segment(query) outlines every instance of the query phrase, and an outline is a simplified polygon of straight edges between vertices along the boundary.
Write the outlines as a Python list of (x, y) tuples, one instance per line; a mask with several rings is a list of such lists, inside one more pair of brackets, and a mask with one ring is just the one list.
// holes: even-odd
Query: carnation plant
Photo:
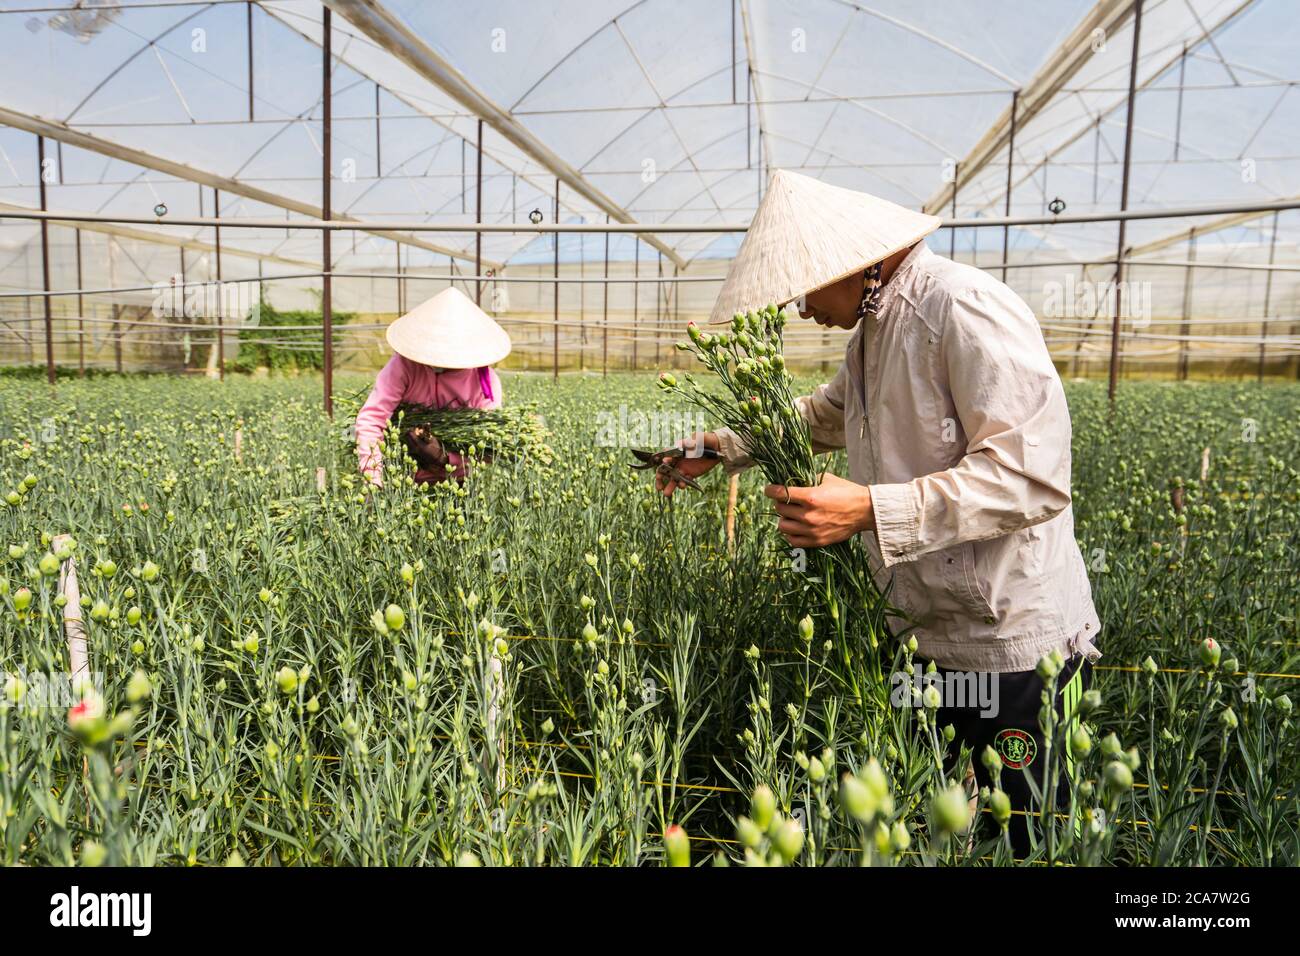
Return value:
[[(783, 354), (784, 313), (771, 303), (761, 311), (734, 315), (729, 331), (713, 334), (688, 324), (689, 341), (679, 342), (678, 349), (692, 353), (724, 389), (721, 395), (701, 385), (688, 372), (683, 385), (669, 372), (659, 376), (660, 387), (687, 399), (738, 435), (748, 454), (769, 483), (793, 487), (813, 487), (820, 483), (823, 471), (814, 453), (810, 428), (795, 406), (792, 379)], [(792, 564), (799, 568), (806, 563), (804, 582), (815, 596), (836, 640), (841, 661), (847, 666), (860, 652), (866, 652), (873, 689), (883, 678), (880, 647), (890, 636), (886, 616), (897, 614), (873, 580), (867, 551), (857, 537), (801, 553), (791, 552)], [(853, 690), (860, 699), (866, 688), (854, 680)]]

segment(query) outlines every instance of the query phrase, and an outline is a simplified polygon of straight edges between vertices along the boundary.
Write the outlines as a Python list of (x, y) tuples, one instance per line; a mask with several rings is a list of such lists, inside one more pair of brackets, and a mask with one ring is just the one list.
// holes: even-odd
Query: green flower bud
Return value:
[(394, 604), (389, 604), (384, 611), (384, 624), (392, 631), (400, 631), (404, 626), (406, 621), (406, 617), (402, 608)]
[(1038, 663), (1036, 671), (1041, 680), (1045, 683), (1049, 683), (1055, 679), (1059, 674), (1060, 670), (1060, 666), (1055, 658), (1050, 654), (1042, 657)]
[(102, 844), (94, 840), (86, 840), (82, 845), (79, 863), (82, 867), (95, 868), (101, 866), (107, 858), (108, 851)]
[(814, 757), (809, 760), (808, 772), (810, 781), (814, 783), (820, 783), (826, 778), (826, 770), (820, 759)]
[(838, 792), (838, 798), (841, 806), (849, 815), (862, 822), (866, 822), (875, 816), (879, 804), (866, 784), (852, 774), (846, 773), (842, 778)]
[(773, 845), (777, 852), (785, 863), (792, 863), (801, 853), (804, 843), (804, 833), (797, 821), (788, 818), (781, 821), (772, 839)]
[(664, 835), (664, 842), (670, 867), (689, 867), (691, 854), (689, 837), (684, 829), (676, 824), (667, 828)]
[(1095, 689), (1090, 689), (1083, 694), (1080, 700), (1080, 705), (1079, 710), (1081, 715), (1086, 716), (1093, 712), (1101, 706), (1102, 701), (1101, 692)]
[(150, 697), (152, 693), (152, 687), (148, 677), (142, 670), (136, 670), (129, 679), (126, 690), (127, 700), (131, 703), (138, 703)]
[(981, 755), (981, 762), (991, 776), (996, 778), (1001, 771), (1003, 764), (1001, 758), (992, 746), (986, 745)]
[(1221, 655), (1221, 646), (1212, 638), (1206, 638), (1202, 643), (1200, 647), (1200, 658), (1204, 666), (1209, 669), (1213, 669), (1217, 667), (1220, 661)]
[(1081, 758), (1087, 755), (1092, 749), (1092, 740), (1086, 728), (1080, 725), (1074, 729), (1070, 736), (1069, 743), (1071, 753), (1077, 758)]
[(1148, 655), (1144, 660), (1141, 665), (1143, 672), (1150, 676), (1155, 676), (1160, 669), (1152, 657)]
[(1132, 772), (1136, 772), (1141, 766), (1141, 758), (1138, 750), (1135, 746), (1127, 749), (1119, 758)]
[(760, 784), (753, 792), (751, 799), (751, 817), (760, 830), (766, 831), (773, 820), (776, 809), (776, 800), (774, 794), (766, 785)]
[(286, 666), (280, 669), (276, 675), (276, 680), (281, 692), (286, 695), (292, 695), (297, 689), (299, 682), (297, 671), (290, 667)]
[(964, 789), (959, 785), (952, 785), (935, 795), (932, 804), (932, 814), (936, 824), (941, 831), (949, 834), (964, 833), (969, 826), (969, 803)]
[(736, 833), (738, 841), (744, 846), (751, 849), (756, 849), (762, 841), (763, 832), (753, 820), (746, 816), (742, 816), (737, 820)]
[(1129, 767), (1121, 761), (1115, 760), (1107, 764), (1103, 772), (1104, 781), (1108, 790), (1117, 793), (1126, 792), (1132, 788), (1133, 782), (1133, 774)]
[(1225, 734), (1230, 732), (1238, 727), (1239, 723), (1237, 715), (1232, 707), (1228, 705), (1220, 714), (1219, 719), (1223, 726)]
[(52, 576), (58, 574), (60, 567), (60, 563), (53, 553), (47, 553), (38, 561), (38, 568), (42, 575), (47, 576)]
[(905, 823), (901, 820), (894, 823), (890, 832), (890, 838), (891, 844), (894, 850), (899, 853), (905, 852), (911, 846), (911, 838)]
[(806, 643), (812, 640), (814, 633), (814, 623), (811, 616), (806, 616), (798, 622), (799, 637)]
[(6, 701), (10, 704), (15, 706), (21, 703), (25, 697), (27, 690), (27, 685), (22, 679), (15, 675), (6, 675), (3, 693)]
[(995, 789), (990, 793), (988, 802), (992, 815), (997, 823), (1004, 827), (1008, 824), (1012, 811), (1010, 799), (1008, 795), (1000, 789)]
[(140, 575), (141, 579), (148, 583), (155, 581), (158, 577), (160, 572), (160, 567), (151, 560), (145, 562), (141, 570)]

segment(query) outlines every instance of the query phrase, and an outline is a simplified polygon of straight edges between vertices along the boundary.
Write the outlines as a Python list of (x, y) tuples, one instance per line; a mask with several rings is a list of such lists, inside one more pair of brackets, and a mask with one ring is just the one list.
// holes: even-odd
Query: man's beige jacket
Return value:
[[(1008, 672), (1032, 670), (1043, 655), (1055, 649), (1099, 656), (1092, 639), (1100, 628), (1083, 559), (1075, 539), (1070, 492), (1071, 424), (1063, 390), (1032, 310), (1009, 288), (981, 270), (935, 255), (922, 242), (909, 254), (882, 290), (878, 313), (858, 323), (834, 380), (796, 401), (820, 452), (846, 447), (851, 480), (870, 487), (877, 528), (862, 534), (882, 588), (892, 583), (890, 600), (910, 618), (893, 622), (918, 637), (919, 654), (951, 669)], [(750, 466), (738, 436), (725, 428), (717, 434), (729, 473)]]

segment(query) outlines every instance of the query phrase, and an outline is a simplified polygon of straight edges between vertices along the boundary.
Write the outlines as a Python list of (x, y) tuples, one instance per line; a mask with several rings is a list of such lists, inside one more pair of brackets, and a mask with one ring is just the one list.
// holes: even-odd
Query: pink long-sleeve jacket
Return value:
[[(444, 408), (490, 409), (500, 407), (502, 400), (502, 384), (494, 369), (456, 369), (438, 370), (394, 354), (378, 375), (373, 389), (357, 416), (355, 430), (359, 466), (362, 473), (376, 485), (382, 485), (382, 455), (379, 446), (384, 431), (399, 403), (409, 403)], [(459, 456), (452, 452), (449, 457), (457, 478), (465, 474)], [(415, 481), (431, 481), (436, 476), (424, 469), (415, 473)]]

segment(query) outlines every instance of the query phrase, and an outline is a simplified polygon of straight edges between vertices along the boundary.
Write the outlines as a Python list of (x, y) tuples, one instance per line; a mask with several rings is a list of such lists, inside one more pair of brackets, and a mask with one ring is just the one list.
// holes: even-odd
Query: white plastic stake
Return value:
[[(79, 690), (83, 680), (90, 677), (85, 624), (82, 616), (75, 558), (70, 556), (61, 566), (59, 591), (66, 599), (64, 610), (64, 624), (68, 647), (72, 686), (74, 690)], [(56, 551), (72, 537), (67, 534), (60, 534), (53, 539), (52, 546)]]
[(499, 724), (501, 720), (501, 709), (504, 696), (504, 684), (500, 659), (493, 653), (489, 660), (487, 696), (488, 700), (487, 721), (487, 736), (489, 748), (496, 755), (496, 783), (498, 792), (504, 791), (506, 783), (506, 751), (504, 734), (499, 733)]

